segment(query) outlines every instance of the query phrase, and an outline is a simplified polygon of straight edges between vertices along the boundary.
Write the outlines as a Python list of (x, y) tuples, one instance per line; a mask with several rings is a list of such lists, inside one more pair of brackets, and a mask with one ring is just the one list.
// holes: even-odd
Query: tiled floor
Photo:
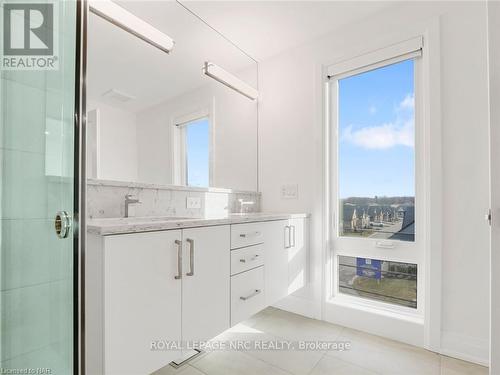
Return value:
[(253, 342), (270, 342), (274, 340), (301, 341), (338, 341), (351, 343), (350, 350), (341, 351), (257, 350), (233, 351), (212, 351), (201, 355), (177, 370), (168, 366), (154, 373), (154, 375), (303, 375), (372, 375), (376, 374), (409, 375), (488, 375), (488, 368), (436, 354), (425, 350), (339, 326), (303, 317), (273, 308), (268, 308), (255, 316), (223, 333), (214, 340), (224, 341), (247, 340)]

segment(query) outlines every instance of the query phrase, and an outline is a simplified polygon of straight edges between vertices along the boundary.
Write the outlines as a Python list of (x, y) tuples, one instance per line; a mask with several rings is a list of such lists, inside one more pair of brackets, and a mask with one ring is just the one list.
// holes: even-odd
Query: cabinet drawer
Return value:
[(264, 242), (263, 223), (248, 223), (246, 224), (237, 224), (231, 226), (231, 249), (239, 248), (247, 246), (259, 244)]
[(263, 265), (264, 263), (264, 247), (262, 244), (247, 247), (234, 250), (231, 251), (231, 275), (237, 274)]
[(231, 324), (232, 326), (248, 318), (263, 309), (266, 305), (264, 286), (264, 266), (259, 267), (231, 277)]

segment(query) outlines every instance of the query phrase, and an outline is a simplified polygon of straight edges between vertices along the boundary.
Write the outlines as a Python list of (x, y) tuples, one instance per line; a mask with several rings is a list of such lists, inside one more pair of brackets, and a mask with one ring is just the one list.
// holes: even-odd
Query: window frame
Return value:
[[(426, 213), (428, 209), (428, 198), (426, 192), (426, 173), (425, 159), (428, 152), (425, 141), (423, 86), (423, 38), (419, 37), (399, 43), (331, 65), (327, 69), (326, 97), (328, 137), (329, 165), (327, 177), (328, 181), (329, 223), (328, 229), (330, 238), (329, 277), (330, 288), (327, 288), (327, 302), (344, 304), (393, 313), (423, 319), (425, 308), (425, 248), (427, 241)], [(407, 60), (414, 59), (415, 131), (415, 241), (386, 240), (340, 236), (340, 225), (339, 168), (339, 132), (338, 83), (341, 79), (356, 75)], [(418, 269), (417, 280), (417, 309), (339, 293), (339, 256), (347, 256), (417, 264)]]

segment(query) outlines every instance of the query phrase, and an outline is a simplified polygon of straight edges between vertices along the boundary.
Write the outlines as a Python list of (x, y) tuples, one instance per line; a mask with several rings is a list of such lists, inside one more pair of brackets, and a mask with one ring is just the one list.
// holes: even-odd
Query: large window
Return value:
[(342, 79), (338, 83), (338, 118), (339, 140), (338, 144), (339, 170), (338, 182), (340, 202), (339, 228), (341, 236), (350, 236), (413, 241), (415, 230), (415, 173), (414, 162), (415, 158), (414, 145), (415, 124), (414, 99), (414, 60), (410, 59)]
[(425, 235), (422, 228), (424, 222), (421, 218), (426, 207), (424, 158), (421, 98), (422, 51), (422, 37), (410, 40), (346, 60), (328, 67), (330, 110), (330, 178), (332, 222), (332, 297), (343, 303), (347, 300), (353, 303), (361, 302), (375, 307), (419, 315), (425, 310), (419, 302), (425, 289), (422, 285), (423, 278), (417, 275), (422, 269)]

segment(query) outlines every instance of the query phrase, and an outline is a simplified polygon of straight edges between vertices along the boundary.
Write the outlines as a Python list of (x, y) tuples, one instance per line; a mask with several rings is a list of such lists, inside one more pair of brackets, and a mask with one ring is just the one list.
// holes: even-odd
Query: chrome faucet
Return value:
[(250, 210), (247, 207), (253, 206), (256, 203), (253, 201), (246, 201), (243, 199), (238, 199), (238, 200), (240, 204), (240, 213), (246, 213)]
[(135, 199), (131, 197), (134, 197), (130, 194), (127, 194), (125, 197), (125, 216), (123, 217), (128, 218), (129, 216), (129, 205), (132, 204), (139, 204), (141, 203), (139, 199)]

